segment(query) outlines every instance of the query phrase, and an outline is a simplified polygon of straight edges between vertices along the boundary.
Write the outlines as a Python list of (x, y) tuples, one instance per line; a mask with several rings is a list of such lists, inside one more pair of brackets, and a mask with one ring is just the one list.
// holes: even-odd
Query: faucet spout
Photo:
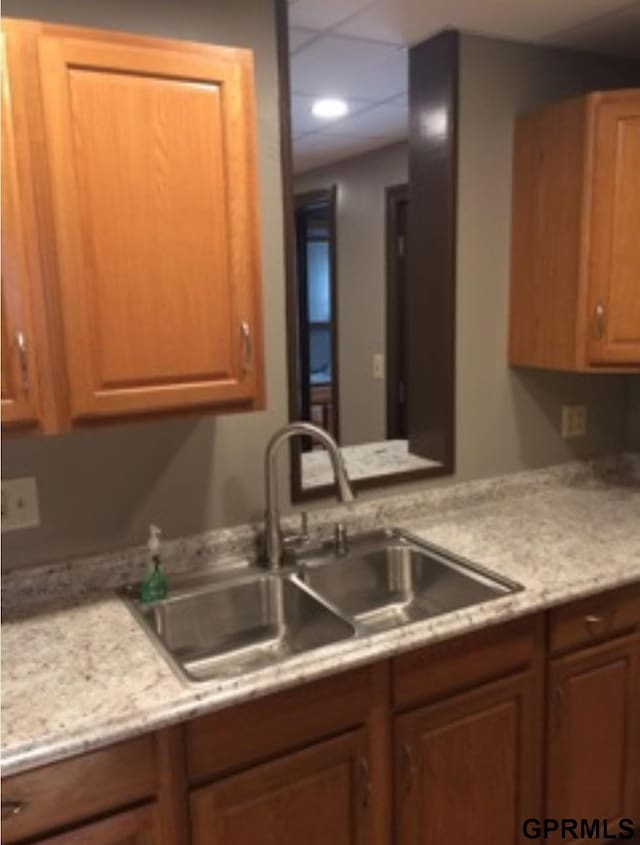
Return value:
[(282, 561), (282, 537), (278, 504), (277, 455), (282, 444), (295, 437), (307, 436), (323, 445), (328, 451), (334, 474), (338, 494), (341, 501), (345, 503), (353, 502), (355, 497), (338, 444), (331, 435), (317, 426), (304, 422), (294, 422), (276, 431), (267, 444), (265, 456), (265, 475), (266, 497), (265, 530), (266, 562), (271, 569), (280, 568)]

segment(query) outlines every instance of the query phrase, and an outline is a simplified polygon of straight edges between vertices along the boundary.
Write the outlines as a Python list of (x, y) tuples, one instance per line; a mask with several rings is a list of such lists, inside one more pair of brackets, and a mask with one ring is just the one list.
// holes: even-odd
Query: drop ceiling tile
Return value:
[(354, 156), (385, 145), (381, 139), (352, 136), (341, 136), (337, 138), (322, 137), (322, 133), (300, 139), (294, 147), (294, 172), (299, 173)]
[(301, 135), (312, 131), (318, 128), (317, 120), (310, 111), (315, 98), (296, 95), (292, 95), (291, 100), (291, 124), (293, 137), (296, 138)]
[(599, 16), (608, 14), (625, 5), (624, 0), (563, 0), (559, 2), (535, 2), (528, 0), (463, 0), (453, 3), (448, 0), (380, 0), (335, 29), (337, 33), (355, 37), (375, 39), (406, 45), (416, 44), (445, 28), (450, 27), (508, 38), (537, 41), (559, 31), (583, 24)]
[[(327, 130), (342, 123), (347, 118), (340, 118), (333, 120), (319, 119), (312, 114), (312, 107), (316, 98), (303, 95), (293, 94), (291, 98), (292, 132), (294, 138), (307, 133)], [(349, 117), (372, 107), (370, 102), (351, 99)]]
[(602, 17), (581, 26), (555, 34), (547, 40), (551, 43), (581, 49), (640, 59), (640, 2), (612, 14)]
[(289, 37), (289, 48), (290, 54), (298, 50), (315, 38), (319, 34), (316, 30), (297, 28), (290, 28), (288, 33)]
[(289, 26), (304, 27), (322, 30), (329, 28), (371, 5), (372, 0), (299, 0), (289, 8)]
[(340, 135), (365, 136), (387, 140), (394, 140), (408, 137), (408, 109), (392, 104), (381, 104), (358, 114), (350, 115), (326, 128), (325, 133), (331, 135)]
[(291, 57), (291, 86), (294, 93), (315, 96), (339, 96), (348, 100), (355, 99), (378, 101), (394, 96), (406, 90), (408, 77), (408, 54), (394, 46), (335, 36), (322, 36)]

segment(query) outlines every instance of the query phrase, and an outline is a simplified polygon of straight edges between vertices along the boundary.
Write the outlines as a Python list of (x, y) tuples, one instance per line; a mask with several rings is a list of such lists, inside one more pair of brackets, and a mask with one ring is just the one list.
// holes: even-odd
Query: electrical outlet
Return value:
[(373, 379), (384, 379), (385, 373), (385, 364), (384, 355), (380, 353), (373, 354)]
[(586, 436), (587, 430), (587, 407), (584, 405), (566, 405), (562, 407), (562, 424), (561, 429), (562, 437), (566, 439), (581, 437)]
[(27, 477), (3, 481), (1, 485), (1, 526), (2, 532), (31, 528), (39, 525), (39, 509), (36, 482), (34, 477)]

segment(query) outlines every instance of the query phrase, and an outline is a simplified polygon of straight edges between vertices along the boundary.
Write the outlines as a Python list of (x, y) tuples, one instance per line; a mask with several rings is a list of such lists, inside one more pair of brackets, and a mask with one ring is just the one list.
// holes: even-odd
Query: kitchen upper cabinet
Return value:
[(2, 37), (2, 270), (1, 379), (2, 423), (14, 426), (34, 425), (40, 421), (41, 411), (39, 385), (36, 367), (32, 310), (32, 293), (33, 283), (28, 253), (29, 247), (26, 231), (29, 196), (22, 195), (19, 184), (16, 127), (13, 92), (8, 67), (6, 41)]
[(640, 88), (591, 95), (547, 107), (518, 118), (515, 134), (512, 235), (510, 364), (583, 372), (640, 372)]
[(401, 845), (448, 845), (452, 842), (472, 842), (476, 845), (515, 845), (520, 841), (522, 820), (540, 815), (540, 751), (541, 729), (538, 702), (538, 674), (527, 672), (485, 685), (399, 717), (396, 721), (396, 770), (397, 842)]
[(191, 812), (193, 845), (246, 845), (251, 842), (275, 845), (367, 845), (371, 840), (368, 834), (369, 797), (370, 793), (366, 735), (364, 729), (322, 742), (191, 792)]
[(255, 155), (255, 110), (251, 51), (57, 26), (10, 21), (9, 31), (20, 31), (24, 44), (21, 70), (29, 80), (33, 155), (38, 159), (41, 238), (51, 243), (51, 263), (47, 268), (49, 318), (56, 331), (53, 353), (56, 399), (69, 425), (86, 420), (197, 408), (218, 411), (250, 410), (264, 407), (262, 322)]
[(547, 755), (547, 816), (554, 818), (608, 819), (613, 825), (623, 818), (638, 820), (640, 816), (640, 635), (630, 635), (556, 659), (551, 663), (549, 684)]

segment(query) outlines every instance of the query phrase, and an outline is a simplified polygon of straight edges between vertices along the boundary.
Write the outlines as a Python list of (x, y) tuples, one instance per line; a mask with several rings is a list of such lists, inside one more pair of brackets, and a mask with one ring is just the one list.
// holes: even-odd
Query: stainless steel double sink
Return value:
[(348, 552), (337, 556), (331, 544), (301, 553), (293, 565), (276, 574), (248, 566), (225, 573), (217, 571), (172, 580), (168, 598), (149, 606), (137, 601), (135, 587), (121, 593), (158, 648), (181, 677), (192, 683), (232, 677), (280, 663), (288, 658), (318, 650), (353, 639), (447, 613), (521, 590), (521, 586), (396, 529), (363, 534), (351, 541)]

